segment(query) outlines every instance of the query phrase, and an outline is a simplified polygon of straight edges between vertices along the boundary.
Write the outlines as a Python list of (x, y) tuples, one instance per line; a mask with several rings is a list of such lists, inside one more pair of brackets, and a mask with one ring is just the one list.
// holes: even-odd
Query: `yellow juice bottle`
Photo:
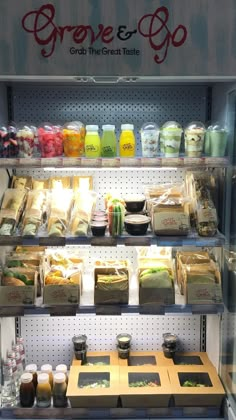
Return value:
[(96, 125), (87, 125), (86, 128), (85, 147), (85, 157), (88, 158), (97, 158), (101, 156), (101, 142), (100, 137), (98, 131), (99, 127)]
[(120, 157), (135, 157), (136, 149), (136, 141), (134, 133), (134, 125), (132, 124), (122, 124), (121, 127), (120, 143), (119, 147), (120, 151)]

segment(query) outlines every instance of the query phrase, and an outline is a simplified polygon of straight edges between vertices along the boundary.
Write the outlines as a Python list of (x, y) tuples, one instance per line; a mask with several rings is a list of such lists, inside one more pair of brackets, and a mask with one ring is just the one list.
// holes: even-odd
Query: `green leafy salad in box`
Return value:
[(161, 263), (156, 266), (152, 268), (148, 268), (143, 270), (144, 271), (140, 271), (139, 278), (139, 282), (141, 287), (144, 288), (172, 288), (173, 286), (173, 274), (171, 269), (166, 265), (162, 263)]

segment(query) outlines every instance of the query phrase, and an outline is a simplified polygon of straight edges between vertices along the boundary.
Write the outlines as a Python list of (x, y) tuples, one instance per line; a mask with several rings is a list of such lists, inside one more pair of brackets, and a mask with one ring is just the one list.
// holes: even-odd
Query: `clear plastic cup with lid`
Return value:
[(201, 157), (204, 149), (204, 141), (205, 137), (206, 129), (204, 124), (198, 121), (196, 122), (192, 122), (188, 124), (184, 131), (185, 145), (185, 152), (186, 156), (191, 157)]
[(83, 123), (79, 121), (74, 121), (65, 124), (62, 129), (62, 133), (64, 152), (65, 156), (70, 157), (80, 157), (84, 155), (85, 132), (85, 128)]
[(160, 144), (161, 154), (169, 158), (174, 157), (178, 157), (179, 155), (182, 136), (183, 131), (182, 127), (178, 122), (174, 121), (168, 121), (161, 127), (160, 140)]
[(117, 339), (118, 347), (123, 350), (130, 348), (131, 344), (132, 336), (130, 334), (126, 333), (121, 333), (115, 338)]
[(22, 158), (29, 158), (33, 156), (34, 148), (34, 140), (35, 134), (32, 128), (27, 124), (22, 123), (18, 125), (16, 136), (19, 148), (19, 157)]
[(140, 132), (141, 136), (142, 150), (142, 155), (143, 157), (152, 158), (157, 157), (158, 153), (158, 145), (160, 129), (159, 128), (156, 123), (150, 122), (149, 123), (145, 123), (142, 127)]
[(223, 125), (217, 122), (211, 125), (207, 130), (207, 134), (206, 138), (208, 139), (208, 146), (207, 148), (205, 144), (205, 151), (207, 155), (214, 157), (224, 157), (225, 155), (227, 143), (228, 136), (228, 132), (227, 129), (223, 123)]

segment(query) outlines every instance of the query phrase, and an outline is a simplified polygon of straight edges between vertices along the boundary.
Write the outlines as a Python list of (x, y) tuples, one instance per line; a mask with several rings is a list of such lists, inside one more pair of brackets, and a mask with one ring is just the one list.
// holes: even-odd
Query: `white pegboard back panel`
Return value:
[(94, 316), (80, 315), (75, 317), (58, 317), (40, 316), (30, 317), (26, 316), (21, 319), (21, 335), (25, 338), (26, 358), (27, 363), (33, 362), (40, 366), (45, 363), (51, 363), (54, 367), (60, 363), (71, 364), (73, 353), (72, 337), (76, 334), (86, 334), (88, 338), (89, 351), (107, 351), (116, 349), (116, 335), (122, 332), (129, 332), (132, 336), (132, 349), (139, 351), (149, 351), (161, 350), (161, 346), (163, 341), (162, 335), (166, 332), (173, 332), (179, 336), (179, 349), (182, 351), (200, 351), (200, 316), (140, 316), (129, 315), (125, 316)]
[(141, 148), (139, 130), (145, 122), (154, 121), (160, 126), (169, 120), (175, 120), (184, 126), (189, 122), (199, 120), (205, 123), (207, 103), (207, 87), (186, 85), (182, 86), (175, 85), (167, 86), (139, 86), (93, 86), (51, 86), (22, 84), (13, 86), (14, 119), (16, 123), (26, 122), (38, 125), (47, 122), (63, 125), (67, 122), (80, 120), (86, 124), (98, 124), (101, 128), (102, 124), (115, 124), (118, 137), (120, 133), (120, 126), (124, 123), (133, 123), (135, 127), (135, 132), (137, 139), (137, 154), (141, 155)]

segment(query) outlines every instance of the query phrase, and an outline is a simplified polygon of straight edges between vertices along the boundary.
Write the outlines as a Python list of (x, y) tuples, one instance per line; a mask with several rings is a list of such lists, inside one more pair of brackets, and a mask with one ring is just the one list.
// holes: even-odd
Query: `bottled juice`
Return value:
[(116, 139), (115, 130), (115, 126), (113, 125), (102, 125), (103, 133), (101, 141), (101, 156), (109, 158), (110, 157), (116, 157), (117, 153)]
[(134, 132), (134, 126), (131, 124), (123, 124), (121, 127), (120, 146), (120, 157), (135, 157), (136, 146), (136, 142)]
[(98, 130), (99, 129), (97, 125), (90, 125), (86, 126), (85, 148), (85, 157), (90, 158), (96, 158), (100, 157), (101, 153), (101, 142)]

